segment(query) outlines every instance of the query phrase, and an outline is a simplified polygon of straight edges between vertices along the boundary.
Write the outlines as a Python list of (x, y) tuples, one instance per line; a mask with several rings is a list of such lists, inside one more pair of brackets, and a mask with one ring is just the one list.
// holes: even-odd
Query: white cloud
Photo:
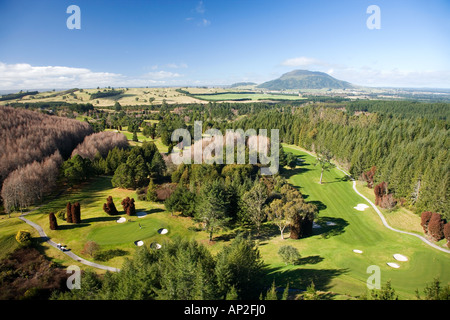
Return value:
[(197, 13), (202, 14), (206, 11), (205, 8), (203, 1), (199, 1), (198, 5), (197, 3), (196, 9), (195, 9)]
[(200, 25), (205, 26), (205, 27), (210, 25), (211, 23), (211, 21), (206, 19), (202, 19), (202, 23), (201, 21)]
[(0, 62), (0, 90), (23, 89), (33, 89), (72, 88), (76, 87), (83, 88), (91, 88), (107, 86), (112, 86), (116, 87), (123, 86), (174, 85), (178, 82), (174, 80), (184, 77), (181, 74), (162, 70), (152, 72), (136, 77), (131, 77), (116, 73), (104, 72), (95, 72), (85, 68), (77, 68), (61, 66), (34, 66), (25, 63), (13, 64), (7, 64)]

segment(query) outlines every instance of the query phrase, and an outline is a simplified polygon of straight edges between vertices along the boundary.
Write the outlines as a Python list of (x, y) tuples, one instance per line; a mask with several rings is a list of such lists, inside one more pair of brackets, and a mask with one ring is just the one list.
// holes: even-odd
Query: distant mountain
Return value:
[(231, 85), (230, 84), (230, 88), (232, 88), (246, 86), (256, 85), (256, 83), (252, 82), (237, 82), (239, 83), (235, 83)]
[(338, 80), (327, 74), (322, 72), (316, 72), (305, 70), (296, 70), (283, 74), (280, 78), (263, 83), (257, 86), (257, 88), (263, 88), (272, 90), (295, 89), (342, 89), (353, 88), (353, 85), (345, 81)]

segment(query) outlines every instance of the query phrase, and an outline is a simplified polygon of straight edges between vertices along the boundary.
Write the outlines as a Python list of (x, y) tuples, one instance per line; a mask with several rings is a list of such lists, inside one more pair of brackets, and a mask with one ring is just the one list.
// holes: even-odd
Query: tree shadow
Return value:
[[(317, 208), (319, 212), (326, 209), (327, 207), (324, 203), (318, 200), (314, 200), (316, 201), (309, 201), (308, 203), (314, 204)], [(307, 196), (302, 197), (305, 199), (309, 197)]]
[(283, 176), (287, 179), (288, 179), (295, 175), (301, 174), (305, 172), (312, 170), (310, 169), (305, 167), (305, 165), (300, 165), (302, 166), (297, 165), (297, 167), (293, 169), (284, 169), (282, 173), (282, 177)]
[(295, 268), (287, 269), (283, 267), (266, 267), (266, 276), (264, 277), (264, 281), (269, 287), (275, 281), (276, 285), (279, 286), (285, 287), (289, 284), (289, 289), (297, 289), (304, 290), (314, 282), (316, 290), (325, 291), (329, 291), (331, 287), (330, 284), (333, 279), (348, 272), (348, 269), (312, 269), (299, 267)]
[(334, 181), (322, 181), (323, 184), (329, 184), (333, 183), (342, 182), (350, 181), (352, 179), (348, 176), (346, 175), (343, 177), (338, 178), (340, 177), (338, 177), (334, 178)]
[(341, 218), (325, 217), (321, 217), (316, 220), (316, 222), (321, 228), (313, 228), (313, 235), (320, 235), (321, 237), (326, 239), (332, 236), (336, 236), (342, 234), (345, 230), (345, 228), (350, 224), (346, 220)]
[(324, 258), (318, 255), (313, 255), (315, 256), (310, 256), (298, 259), (298, 260), (296, 264), (297, 265), (316, 264), (319, 263), (324, 260)]
[(150, 214), (162, 212), (166, 211), (160, 208), (154, 208), (149, 210), (148, 209), (147, 213)]
[(82, 221), (81, 223), (75, 224), (70, 224), (58, 225), (58, 230), (69, 230), (77, 228), (80, 228), (92, 225), (90, 223), (86, 223)]
[(109, 216), (95, 217), (83, 219), (82, 220), (81, 222), (84, 223), (103, 222), (106, 221), (114, 221), (118, 219), (118, 215), (114, 215), (116, 216)]
[[(267, 240), (276, 235), (279, 235), (281, 238), (281, 234), (279, 228), (275, 225), (271, 223), (269, 224), (263, 224), (260, 229), (260, 233), (258, 239), (262, 241)], [(252, 234), (256, 234), (256, 229), (252, 229)]]

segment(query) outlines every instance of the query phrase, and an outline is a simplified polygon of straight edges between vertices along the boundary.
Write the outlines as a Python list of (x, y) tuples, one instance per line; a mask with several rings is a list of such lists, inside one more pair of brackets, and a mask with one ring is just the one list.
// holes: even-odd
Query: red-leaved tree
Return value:
[(104, 203), (103, 208), (104, 211), (109, 215), (117, 215), (118, 213), (118, 212), (113, 201), (112, 196), (110, 196), (106, 199), (107, 201), (107, 203)]
[(68, 223), (72, 223), (73, 222), (72, 213), (72, 206), (70, 202), (68, 202), (66, 206), (66, 220)]
[(365, 172), (363, 172), (362, 177), (367, 183), (367, 185), (369, 188), (373, 188), (374, 181), (374, 177), (376, 169), (376, 168), (374, 165), (369, 171)]
[(438, 213), (433, 213), (429, 222), (428, 227), (428, 234), (433, 240), (438, 241), (444, 238), (444, 222), (441, 218), (441, 215)]
[(447, 222), (444, 226), (444, 231), (443, 229), (445, 239), (447, 240), (447, 246), (449, 246), (450, 242), (450, 222)]
[(421, 213), (421, 225), (423, 228), (425, 234), (429, 233), (428, 232), (428, 225), (430, 221), (432, 214), (432, 212), (428, 211)]
[(132, 198), (126, 197), (121, 203), (123, 207), (123, 208), (127, 215), (131, 216), (136, 214), (135, 207), (134, 198)]
[(58, 226), (56, 217), (54, 213), (55, 212), (51, 212), (49, 213), (49, 217), (50, 229), (53, 230), (57, 230)]

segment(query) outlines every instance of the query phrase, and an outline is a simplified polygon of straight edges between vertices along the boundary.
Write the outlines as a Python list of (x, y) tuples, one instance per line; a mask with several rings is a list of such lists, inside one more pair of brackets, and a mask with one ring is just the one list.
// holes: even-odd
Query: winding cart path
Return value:
[(92, 262), (80, 257), (69, 250), (63, 251), (59, 248), (57, 244), (48, 237), (42, 227), (35, 223), (25, 218), (26, 215), (40, 208), (42, 206), (39, 206), (27, 212), (26, 212), (19, 216), (19, 219), (23, 221), (37, 230), (42, 239), (55, 248), (59, 250), (74, 260), (81, 263), (92, 267), (109, 271), (116, 272), (120, 271), (120, 269), (108, 266), (107, 266)]

